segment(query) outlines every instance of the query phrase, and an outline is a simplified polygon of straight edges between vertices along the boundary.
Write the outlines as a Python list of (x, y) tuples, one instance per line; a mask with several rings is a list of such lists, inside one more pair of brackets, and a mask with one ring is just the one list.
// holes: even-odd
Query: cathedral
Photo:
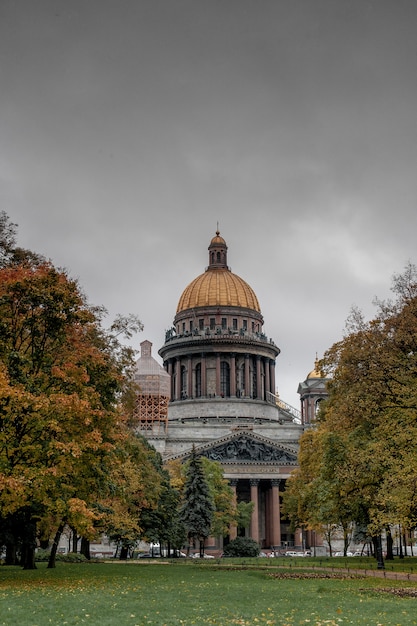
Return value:
[[(301, 411), (286, 404), (276, 394), (275, 363), (280, 351), (273, 339), (263, 333), (264, 320), (257, 297), (251, 286), (231, 270), (228, 264), (226, 243), (218, 230), (208, 246), (208, 267), (184, 289), (179, 298), (172, 328), (166, 331), (165, 342), (159, 351), (163, 367), (152, 357), (150, 341), (141, 343), (141, 356), (137, 362), (136, 375), (140, 390), (137, 414), (138, 429), (160, 453), (164, 461), (172, 459), (187, 460), (194, 445), (197, 453), (220, 463), (238, 501), (252, 501), (254, 505), (250, 527), (243, 531), (258, 542), (262, 548), (278, 552), (290, 547), (302, 548), (310, 547), (311, 537), (305, 536), (299, 531), (292, 533), (280, 510), (282, 493), (289, 475), (297, 466), (298, 440), (304, 429), (309, 427), (321, 400), (326, 397), (325, 381), (316, 366), (299, 386)], [(237, 536), (238, 528), (230, 528), (229, 541)]]

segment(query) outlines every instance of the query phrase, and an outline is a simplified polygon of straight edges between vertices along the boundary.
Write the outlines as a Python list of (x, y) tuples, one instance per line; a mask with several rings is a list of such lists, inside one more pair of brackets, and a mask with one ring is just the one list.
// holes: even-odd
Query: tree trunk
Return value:
[(392, 560), (394, 559), (393, 548), (393, 540), (390, 528), (386, 528), (386, 533), (387, 549), (386, 560)]
[(90, 554), (90, 544), (89, 540), (88, 540), (83, 537), (81, 539), (81, 546), (80, 553), (84, 555), (89, 561), (91, 557)]
[(23, 537), (22, 544), (21, 564), (24, 570), (29, 570), (36, 569), (35, 559), (36, 539), (36, 522), (32, 518), (29, 510), (26, 514), (26, 519), (27, 519), (24, 538)]
[(65, 522), (61, 522), (56, 532), (52, 546), (48, 563), (47, 568), (55, 568), (56, 566), (56, 556), (57, 550), (61, 536), (65, 526)]
[(407, 551), (407, 545), (406, 534), (404, 531), (403, 536), (404, 553), (405, 558), (406, 557), (408, 556)]
[(372, 538), (374, 545), (376, 558), (377, 560), (377, 568), (380, 569), (385, 569), (385, 568), (382, 549), (382, 544), (381, 535), (379, 535)]
[(78, 549), (78, 538), (77, 531), (73, 528), (71, 528), (72, 534), (72, 551), (73, 553), (77, 553)]

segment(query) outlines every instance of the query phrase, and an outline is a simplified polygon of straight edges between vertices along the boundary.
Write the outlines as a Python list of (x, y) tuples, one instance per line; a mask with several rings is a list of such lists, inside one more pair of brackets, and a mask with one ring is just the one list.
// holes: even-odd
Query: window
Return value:
[(247, 320), (244, 319), (242, 323), (243, 323), (243, 330), (245, 330), (246, 332), (247, 328)]
[(215, 318), (210, 318), (210, 329), (213, 330), (215, 329)]
[(238, 325), (237, 324), (237, 318), (233, 318), (232, 322), (232, 326), (233, 330), (237, 330)]
[(193, 330), (193, 322), (194, 321), (190, 320), (190, 326), (189, 324), (190, 328), (190, 332), (194, 331)]
[(221, 320), (221, 323), (222, 329), (226, 329), (227, 325), (227, 318), (223, 317)]
[(200, 330), (204, 330), (204, 318), (200, 318), (199, 321), (199, 328)]

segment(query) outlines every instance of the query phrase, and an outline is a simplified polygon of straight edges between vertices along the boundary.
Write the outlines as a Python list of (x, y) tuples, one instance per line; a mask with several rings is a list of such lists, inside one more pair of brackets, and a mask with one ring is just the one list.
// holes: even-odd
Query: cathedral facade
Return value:
[[(164, 421), (141, 418), (142, 432), (165, 460), (176, 459), (186, 460), (194, 446), (198, 454), (220, 462), (238, 501), (252, 501), (254, 505), (250, 527), (244, 531), (264, 548), (279, 550), (294, 546), (305, 547), (305, 540), (300, 533), (293, 534), (281, 514), (281, 499), (286, 480), (297, 465), (298, 439), (309, 421), (307, 407), (303, 413), (281, 401), (276, 395), (275, 361), (280, 352), (277, 344), (263, 333), (263, 315), (254, 290), (228, 267), (226, 242), (218, 231), (208, 245), (208, 267), (185, 288), (179, 299), (172, 327), (166, 333), (164, 345), (158, 350), (164, 364), (160, 371), (169, 376), (168, 411)], [(302, 390), (302, 406), (310, 407), (309, 390), (314, 391), (314, 402), (325, 396), (325, 388), (312, 382), (316, 373), (313, 369)], [(238, 529), (231, 528), (229, 540), (236, 536)], [(147, 344), (146, 353), (150, 358), (150, 348)]]

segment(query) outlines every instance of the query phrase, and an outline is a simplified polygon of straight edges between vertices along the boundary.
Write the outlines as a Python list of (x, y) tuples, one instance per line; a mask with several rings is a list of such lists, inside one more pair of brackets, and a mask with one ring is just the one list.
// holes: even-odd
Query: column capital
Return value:
[(258, 486), (260, 482), (260, 479), (256, 479), (252, 478), (250, 480), (250, 486)]
[(271, 483), (272, 487), (277, 487), (279, 488), (281, 481), (281, 479), (271, 479)]

